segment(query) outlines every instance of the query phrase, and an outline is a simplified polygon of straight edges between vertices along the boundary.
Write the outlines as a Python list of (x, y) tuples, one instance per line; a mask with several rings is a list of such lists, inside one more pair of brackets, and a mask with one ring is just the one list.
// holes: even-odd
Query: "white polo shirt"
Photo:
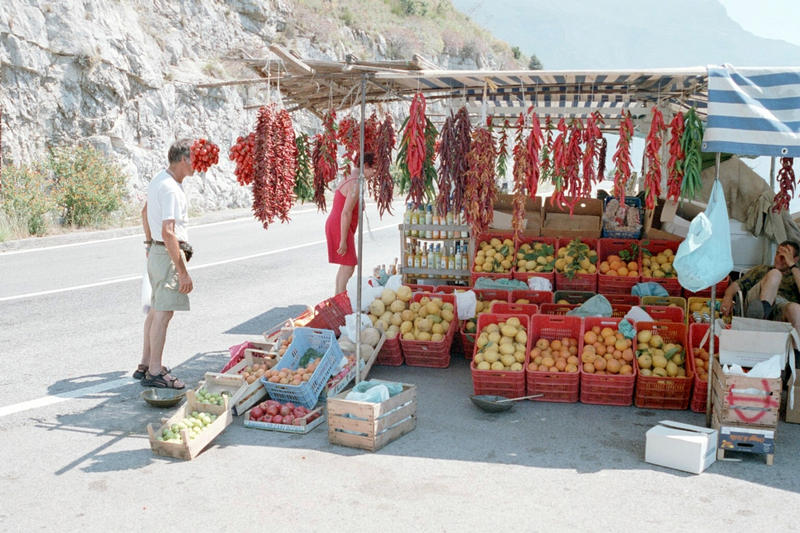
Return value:
[(164, 241), (162, 233), (162, 224), (164, 220), (175, 220), (175, 233), (179, 241), (188, 241), (187, 223), (188, 219), (188, 203), (182, 186), (164, 169), (154, 177), (148, 187), (147, 194), (147, 218), (153, 240)]

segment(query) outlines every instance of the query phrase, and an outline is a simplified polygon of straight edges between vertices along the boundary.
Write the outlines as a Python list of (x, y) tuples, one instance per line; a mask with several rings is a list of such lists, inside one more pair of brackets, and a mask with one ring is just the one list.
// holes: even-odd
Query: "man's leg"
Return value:
[(140, 366), (149, 367), (150, 363), (150, 332), (155, 314), (156, 313), (154, 309), (150, 308), (146, 316), (144, 323), (143, 348)]
[(336, 278), (336, 293), (334, 294), (339, 294), (345, 291), (348, 280), (352, 277), (356, 266), (340, 265)]
[(760, 294), (759, 296), (761, 301), (765, 301), (772, 305), (775, 301), (782, 278), (783, 274), (777, 269), (771, 269), (760, 282)]
[(782, 319), (791, 323), (794, 328), (800, 331), (800, 304), (791, 302), (785, 303), (782, 307)]
[(168, 325), (174, 313), (173, 311), (153, 311), (152, 308), (148, 316), (152, 313), (153, 315), (149, 330), (149, 373), (154, 376), (160, 373), (162, 369), (162, 359)]

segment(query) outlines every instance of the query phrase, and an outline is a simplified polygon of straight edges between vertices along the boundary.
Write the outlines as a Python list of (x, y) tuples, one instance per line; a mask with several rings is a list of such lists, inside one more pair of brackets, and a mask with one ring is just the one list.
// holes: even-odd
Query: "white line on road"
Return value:
[[(111, 280), (75, 286), (6, 297), (0, 298), (0, 302), (10, 301), (54, 294), (103, 286), (142, 279), (142, 274), (116, 278)], [(325, 239), (311, 242), (275, 250), (268, 251), (224, 260), (195, 266), (190, 266), (188, 270), (193, 271), (216, 266), (282, 253), (306, 247), (319, 245), (325, 243)], [(391, 224), (371, 229), (370, 231), (374, 232), (397, 227), (397, 224)]]
[(6, 406), (0, 407), (0, 417), (6, 416), (31, 409), (40, 408), (59, 403), (64, 401), (114, 389), (130, 384), (139, 382), (133, 378), (129, 377), (119, 379), (61, 393), (50, 395), (36, 399)]

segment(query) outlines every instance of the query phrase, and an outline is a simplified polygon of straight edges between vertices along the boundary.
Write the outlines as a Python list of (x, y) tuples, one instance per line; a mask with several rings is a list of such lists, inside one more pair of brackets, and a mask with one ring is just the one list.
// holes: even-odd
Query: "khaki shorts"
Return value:
[(164, 245), (152, 245), (148, 257), (147, 271), (152, 291), (151, 300), (151, 308), (157, 311), (188, 311), (190, 308), (188, 295), (179, 292), (179, 284), (177, 271)]
[(752, 287), (745, 296), (745, 310), (744, 314), (747, 318), (751, 318), (765, 320), (788, 321), (785, 315), (785, 309), (789, 301), (777, 294), (773, 304), (770, 316), (765, 317), (762, 303), (760, 298), (761, 286), (762, 280)]

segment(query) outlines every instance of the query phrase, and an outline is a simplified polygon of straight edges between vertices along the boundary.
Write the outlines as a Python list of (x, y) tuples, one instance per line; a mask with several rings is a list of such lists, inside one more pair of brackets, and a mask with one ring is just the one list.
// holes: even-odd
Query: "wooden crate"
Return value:
[[(370, 357), (361, 365), (360, 378), (361, 381), (365, 380), (376, 360), (386, 340), (386, 334), (382, 329), (377, 329), (381, 333), (380, 338), (373, 351)], [(355, 377), (355, 372), (354, 367), (340, 380), (334, 380), (335, 376), (330, 379), (325, 390), (328, 396), (333, 396), (340, 393)], [(356, 351), (350, 352), (343, 352), (345, 356), (355, 355)]]
[[(154, 454), (188, 460), (195, 458), (198, 454), (231, 424), (233, 420), (230, 401), (226, 397), (222, 406), (199, 403), (193, 390), (188, 390), (186, 394), (186, 401), (170, 418), (165, 421), (156, 430), (151, 423), (147, 427), (151, 449)], [(194, 439), (190, 439), (186, 429), (181, 432), (182, 442), (178, 443), (160, 441), (156, 439), (165, 428), (179, 422), (188, 416), (193, 411), (200, 411), (218, 415), (217, 419), (209, 425)]]
[(310, 411), (306, 416), (300, 419), (302, 423), (298, 425), (277, 424), (264, 422), (256, 421), (250, 419), (250, 413), (252, 409), (247, 410), (244, 414), (244, 426), (250, 428), (298, 434), (307, 434), (321, 424), (325, 419), (324, 413), (321, 406), (315, 409)]
[[(231, 402), (234, 414), (238, 416), (242, 414), (247, 410), (266, 396), (266, 390), (258, 379), (252, 383), (247, 385), (243, 391), (237, 397), (236, 402)], [(278, 364), (279, 358), (276, 354), (270, 354), (256, 355), (257, 352), (252, 349), (246, 349), (244, 359), (224, 373), (230, 375), (238, 375), (240, 371), (247, 367), (257, 363), (262, 364), (267, 363), (271, 369)]]
[[(781, 399), (782, 381), (780, 377), (772, 379), (725, 374), (722, 369), (717, 359), (712, 362), (713, 379), (712, 390), (712, 412), (719, 420), (722, 425), (742, 425), (760, 428), (776, 428), (779, 418), (779, 411)], [(746, 395), (739, 391), (754, 389), (758, 390), (760, 394)]]
[(234, 405), (245, 391), (247, 384), (243, 377), (239, 374), (206, 372), (204, 380), (200, 381), (195, 391), (197, 392), (204, 388), (210, 393), (215, 394), (223, 394), (227, 393), (230, 399), (230, 404)]
[(328, 425), (329, 443), (358, 448), (375, 452), (394, 440), (411, 431), (416, 427), (416, 385), (403, 384), (403, 391), (379, 404), (346, 400), (346, 392), (327, 399)]

